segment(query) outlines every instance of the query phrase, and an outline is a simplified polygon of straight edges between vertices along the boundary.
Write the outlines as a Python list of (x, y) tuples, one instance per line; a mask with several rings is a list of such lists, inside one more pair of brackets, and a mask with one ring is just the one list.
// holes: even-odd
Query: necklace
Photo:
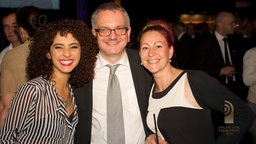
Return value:
[[(56, 90), (58, 94), (61, 98), (63, 103), (64, 103), (64, 107), (67, 108), (70, 106), (70, 100), (72, 96), (70, 88), (70, 84), (67, 90), (60, 90), (60, 88), (58, 87), (56, 87), (56, 82), (51, 80), (52, 85), (55, 86)], [(66, 100), (64, 100), (64, 97), (66, 97)]]
[(71, 95), (68, 95), (66, 100), (63, 102), (66, 109), (68, 106), (69, 108), (70, 102)]
[(64, 105), (66, 109), (69, 105), (69, 103), (67, 99), (65, 102), (64, 100)]

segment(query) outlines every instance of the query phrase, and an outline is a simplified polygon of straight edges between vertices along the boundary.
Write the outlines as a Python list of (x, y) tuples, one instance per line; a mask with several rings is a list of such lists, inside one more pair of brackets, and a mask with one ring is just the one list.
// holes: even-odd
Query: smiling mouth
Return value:
[(148, 60), (149, 63), (156, 63), (160, 60)]
[(67, 66), (71, 65), (73, 61), (71, 60), (64, 60), (60, 61), (61, 64), (65, 66)]

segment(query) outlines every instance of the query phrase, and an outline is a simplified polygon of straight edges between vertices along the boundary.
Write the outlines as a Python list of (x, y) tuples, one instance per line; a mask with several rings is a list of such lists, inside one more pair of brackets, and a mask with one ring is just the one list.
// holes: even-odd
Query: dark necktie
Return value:
[(117, 68), (120, 64), (117, 64), (117, 65), (110, 66), (112, 65), (107, 65), (110, 69), (110, 73), (109, 77), (107, 95), (107, 143), (110, 144), (125, 144), (124, 126), (123, 115), (122, 105), (121, 92), (119, 82), (117, 77), (115, 74), (115, 72)]
[[(231, 66), (230, 59), (229, 61), (228, 49), (228, 45), (227, 47), (228, 43), (228, 39), (227, 38), (223, 38), (224, 44), (225, 53), (224, 51), (225, 55), (225, 65), (230, 66)], [(233, 77), (226, 76), (226, 78), (225, 82), (228, 83), (232, 82), (233, 80), (234, 75)]]
[(228, 46), (228, 42), (227, 38), (223, 38), (224, 44), (225, 53), (224, 51), (225, 55), (225, 64), (230, 66), (231, 65), (229, 59), (228, 52), (228, 48), (227, 44)]

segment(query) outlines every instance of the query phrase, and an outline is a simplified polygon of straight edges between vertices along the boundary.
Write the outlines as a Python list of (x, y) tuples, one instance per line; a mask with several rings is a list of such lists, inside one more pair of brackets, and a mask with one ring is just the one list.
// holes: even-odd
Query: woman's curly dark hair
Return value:
[(52, 74), (53, 70), (53, 65), (52, 60), (48, 59), (46, 55), (49, 51), (55, 37), (59, 32), (62, 37), (68, 33), (72, 34), (74, 38), (76, 38), (80, 44), (81, 48), (81, 56), (80, 61), (76, 68), (72, 72), (71, 76), (69, 80), (70, 84), (75, 86), (79, 86), (85, 83), (94, 78), (94, 70), (96, 59), (96, 55), (98, 51), (98, 46), (95, 38), (92, 34), (91, 31), (85, 23), (79, 20), (71, 19), (60, 19), (60, 20), (49, 23), (39, 28), (32, 39), (32, 43), (30, 45), (30, 51), (29, 55), (27, 59), (27, 66), (26, 68), (29, 79), (32, 79), (36, 77), (41, 76), (49, 80)]

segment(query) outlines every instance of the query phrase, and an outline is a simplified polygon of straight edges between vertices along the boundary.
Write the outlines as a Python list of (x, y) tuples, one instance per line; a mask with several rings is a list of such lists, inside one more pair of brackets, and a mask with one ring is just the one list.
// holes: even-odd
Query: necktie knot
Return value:
[(110, 68), (110, 75), (111, 75), (115, 74), (116, 70), (120, 64), (112, 65), (108, 65), (110, 64), (106, 65)]

